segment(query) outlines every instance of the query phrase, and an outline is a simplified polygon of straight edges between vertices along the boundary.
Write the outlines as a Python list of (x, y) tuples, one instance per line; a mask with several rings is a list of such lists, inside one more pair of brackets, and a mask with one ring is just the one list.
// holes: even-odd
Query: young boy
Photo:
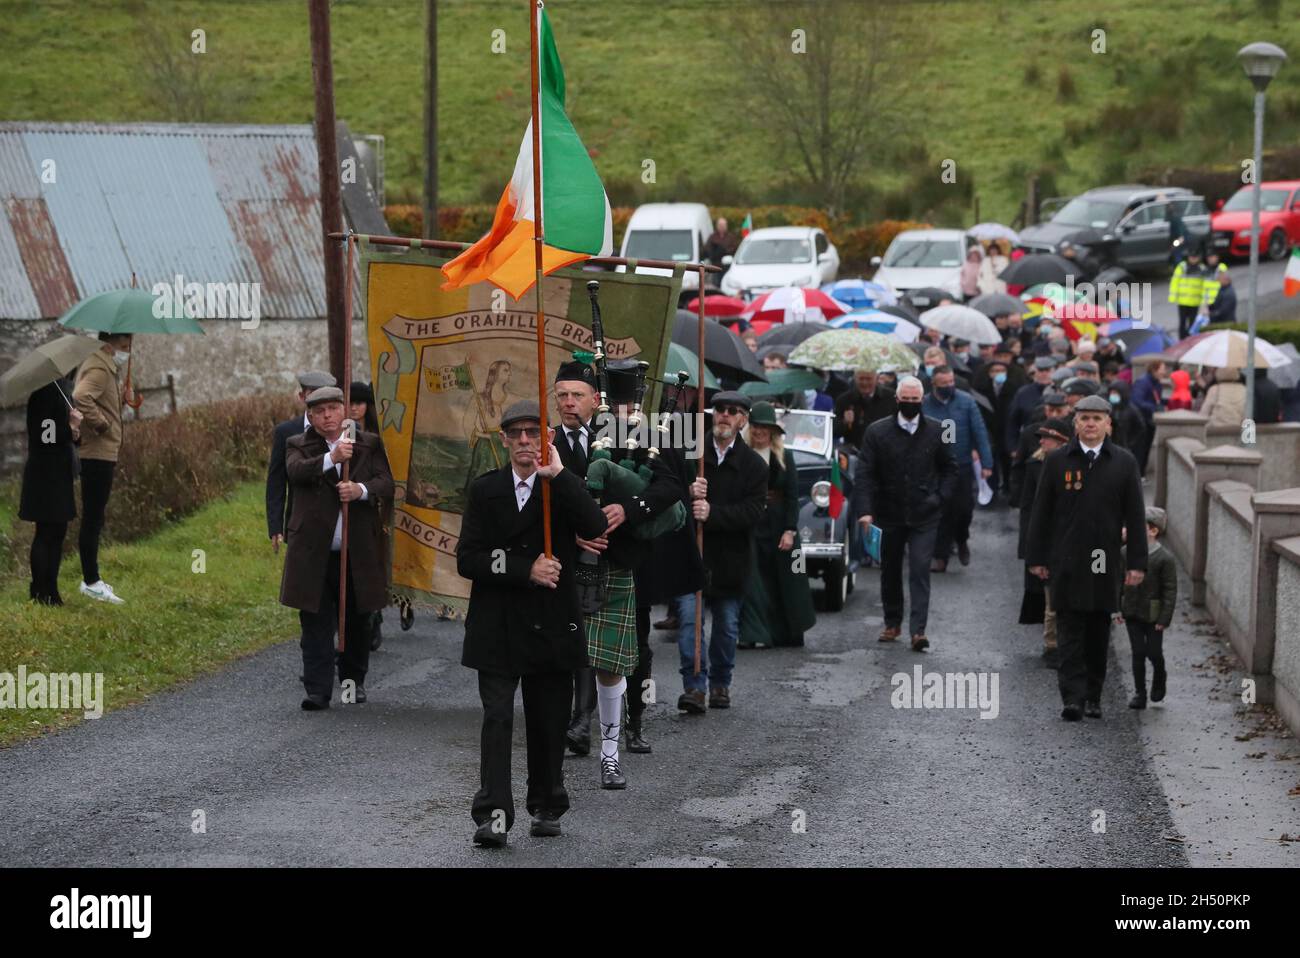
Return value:
[(1166, 689), (1166, 673), (1162, 646), (1164, 632), (1171, 622), (1177, 595), (1177, 571), (1174, 557), (1157, 541), (1166, 529), (1166, 512), (1161, 508), (1147, 507), (1145, 514), (1146, 533), (1148, 537), (1148, 567), (1142, 583), (1134, 587), (1125, 586), (1122, 592), (1120, 621), (1126, 625), (1131, 643), (1135, 693), (1128, 703), (1131, 709), (1145, 709), (1147, 702), (1145, 667), (1147, 658), (1153, 663), (1153, 673), (1150, 698), (1154, 702), (1163, 701)]

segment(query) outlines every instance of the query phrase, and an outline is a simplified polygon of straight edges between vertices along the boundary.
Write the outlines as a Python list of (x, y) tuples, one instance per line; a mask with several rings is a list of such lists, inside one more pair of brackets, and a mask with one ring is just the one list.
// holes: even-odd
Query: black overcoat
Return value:
[[(77, 516), (73, 481), (79, 467), (69, 421), (69, 407), (55, 383), (50, 383), (35, 391), (28, 400), (26, 412), (28, 455), (24, 468), (19, 507), (19, 518), (24, 521), (58, 523), (67, 523)], [(54, 423), (53, 441), (48, 443), (43, 441), (47, 419)]]
[(292, 491), (289, 487), (285, 469), (287, 440), (295, 436), (302, 435), (308, 426), (303, 415), (276, 424), (273, 432), (272, 445), (268, 466), (265, 497), (268, 532), (268, 538), (283, 534), (292, 506)]
[(768, 464), (737, 435), (719, 466), (713, 437), (704, 438), (705, 477), (708, 488), (709, 517), (704, 524), (704, 561), (707, 577), (706, 590), (711, 598), (743, 598), (746, 578), (750, 572), (754, 530), (766, 512), (768, 477)]
[(943, 442), (943, 427), (936, 419), (922, 415), (916, 433), (910, 434), (898, 424), (897, 416), (876, 421), (867, 428), (860, 450), (853, 481), (853, 513), (858, 516), (871, 515), (875, 525), (921, 527), (939, 520), (945, 503), (955, 495), (958, 472), (950, 444)]

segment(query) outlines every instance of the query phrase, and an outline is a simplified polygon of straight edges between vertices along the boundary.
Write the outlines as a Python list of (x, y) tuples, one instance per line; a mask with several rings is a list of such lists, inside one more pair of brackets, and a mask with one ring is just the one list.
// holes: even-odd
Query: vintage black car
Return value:
[[(847, 497), (855, 458), (836, 448), (832, 432), (833, 415), (828, 412), (794, 409), (778, 409), (778, 418), (785, 430), (785, 447), (792, 451), (795, 460), (800, 501), (799, 529), (807, 575), (824, 580), (824, 603), (827, 611), (841, 610), (855, 585), (856, 563), (852, 562), (850, 545), (852, 533)], [(845, 498), (838, 516), (831, 516), (833, 467), (837, 460)]]

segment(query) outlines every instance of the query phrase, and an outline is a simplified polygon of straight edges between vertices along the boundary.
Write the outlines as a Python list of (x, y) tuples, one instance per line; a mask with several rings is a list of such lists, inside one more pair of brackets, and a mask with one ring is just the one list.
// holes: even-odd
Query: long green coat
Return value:
[[(803, 645), (803, 635), (816, 621), (806, 572), (793, 572), (794, 552), (802, 548), (798, 532), (799, 501), (796, 469), (793, 452), (785, 450), (783, 469), (769, 463), (767, 504), (763, 516), (755, 527), (753, 557), (742, 608), (739, 639), (741, 643), (759, 643), (770, 646)], [(777, 545), (786, 530), (796, 533), (792, 551), (780, 551)]]

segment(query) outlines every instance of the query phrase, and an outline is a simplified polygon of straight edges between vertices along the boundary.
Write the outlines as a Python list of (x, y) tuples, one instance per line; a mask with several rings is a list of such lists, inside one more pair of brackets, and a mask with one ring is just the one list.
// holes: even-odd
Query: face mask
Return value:
[(926, 376), (932, 376), (934, 371), (937, 367), (935, 365), (927, 364), (925, 366)]
[(967, 360), (969, 356), (969, 350), (962, 350), (957, 352), (956, 350), (955, 355), (963, 360)]
[(955, 386), (943, 386), (945, 387), (934, 386), (934, 392), (935, 396), (942, 401), (946, 402), (953, 397), (955, 390)]
[(1004, 372), (998, 372), (993, 378), (995, 383), (1000, 384), (998, 385), (1004, 384), (1007, 378), (1007, 374)]
[(118, 366), (124, 366), (128, 361), (131, 353), (120, 350), (116, 350), (113, 357), (115, 362)]
[(1115, 393), (1111, 393), (1108, 398), (1110, 403), (1113, 405), (1119, 405), (1121, 401), (1121, 397)]
[(910, 420), (915, 418), (920, 414), (922, 405), (920, 402), (908, 401), (902, 401), (898, 403), (899, 412), (904, 418)]

